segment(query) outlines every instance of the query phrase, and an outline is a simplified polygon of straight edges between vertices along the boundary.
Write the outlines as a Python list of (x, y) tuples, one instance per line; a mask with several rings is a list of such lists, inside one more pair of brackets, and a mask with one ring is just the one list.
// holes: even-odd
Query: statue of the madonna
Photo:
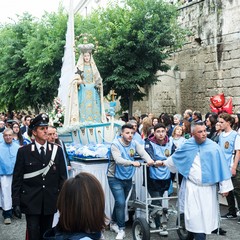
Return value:
[(79, 122), (105, 122), (106, 120), (103, 101), (103, 88), (102, 79), (93, 58), (92, 53), (94, 46), (93, 44), (81, 44), (78, 46), (81, 52), (79, 59), (76, 66), (76, 71), (75, 76), (70, 86), (70, 90), (68, 107), (69, 112), (67, 117), (69, 117), (68, 121), (67, 121), (69, 125), (78, 123)]

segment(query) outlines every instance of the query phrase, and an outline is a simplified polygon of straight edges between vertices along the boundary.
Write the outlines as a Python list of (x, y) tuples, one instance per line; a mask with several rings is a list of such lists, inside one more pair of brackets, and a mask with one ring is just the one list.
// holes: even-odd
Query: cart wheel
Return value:
[(133, 223), (132, 229), (133, 239), (136, 240), (150, 240), (150, 229), (148, 224), (146, 220), (147, 219), (141, 218), (136, 218)]
[[(179, 239), (184, 240), (193, 240), (194, 238), (193, 234), (192, 233), (187, 231), (185, 227), (184, 215), (182, 212), (180, 215), (180, 228), (177, 229), (177, 233), (179, 237)], [(178, 225), (178, 218), (177, 220), (177, 227)]]

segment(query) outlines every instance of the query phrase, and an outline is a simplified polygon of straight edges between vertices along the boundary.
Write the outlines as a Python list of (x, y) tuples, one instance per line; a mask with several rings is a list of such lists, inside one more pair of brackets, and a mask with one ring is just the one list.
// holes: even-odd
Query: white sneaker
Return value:
[(119, 228), (117, 224), (113, 223), (111, 224), (110, 222), (110, 231), (112, 231), (116, 233), (120, 232), (119, 231)]
[(155, 229), (156, 227), (156, 225), (154, 219), (149, 219), (149, 224), (150, 228)]
[(123, 237), (127, 236), (125, 235), (125, 231), (121, 229), (121, 231), (120, 229), (115, 239), (117, 240), (121, 240), (125, 238)]
[(11, 224), (11, 219), (10, 218), (6, 218), (5, 220), (4, 218), (4, 224), (7, 225)]
[(159, 235), (162, 236), (167, 236), (168, 234), (168, 230), (167, 232), (166, 228), (160, 227), (159, 230), (160, 230)]
[(240, 210), (239, 211), (238, 210), (236, 214), (239, 218), (240, 216)]

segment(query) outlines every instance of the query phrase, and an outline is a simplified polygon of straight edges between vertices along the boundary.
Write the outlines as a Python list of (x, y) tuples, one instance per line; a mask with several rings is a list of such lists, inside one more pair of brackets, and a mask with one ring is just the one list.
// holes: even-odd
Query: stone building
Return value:
[(134, 111), (143, 113), (148, 112), (152, 112), (157, 116), (162, 112), (172, 113), (171, 114), (184, 112), (187, 107), (195, 110), (199, 110), (204, 114), (210, 111), (210, 97), (219, 93), (224, 93), (227, 101), (232, 96), (234, 112), (240, 112), (240, 28), (240, 17), (239, 13), (240, 9), (240, 1), (236, 0), (194, 0), (179, 7), (179, 24), (190, 30), (191, 33), (183, 47), (178, 51), (173, 53), (169, 63), (172, 68), (168, 73), (158, 73), (159, 77), (159, 83), (149, 88), (147, 96), (143, 102), (135, 102), (134, 107)]
[[(179, 17), (178, 21), (181, 26), (189, 30), (190, 33), (183, 47), (176, 52), (174, 52), (168, 62), (172, 69), (166, 73), (160, 72), (157, 73), (159, 80), (158, 84), (150, 87), (146, 91), (147, 95), (143, 101), (134, 103), (133, 112), (140, 114), (150, 112), (157, 116), (164, 111), (171, 114), (178, 113), (183, 113), (185, 109), (189, 108), (200, 111), (204, 114), (210, 111), (210, 97), (219, 93), (224, 93), (227, 101), (232, 96), (234, 112), (240, 112), (240, 28), (240, 0), (165, 0), (178, 5)], [(83, 0), (79, 2), (81, 6), (80, 10), (81, 14), (86, 14), (92, 12), (90, 10), (100, 6), (103, 7), (111, 0)]]

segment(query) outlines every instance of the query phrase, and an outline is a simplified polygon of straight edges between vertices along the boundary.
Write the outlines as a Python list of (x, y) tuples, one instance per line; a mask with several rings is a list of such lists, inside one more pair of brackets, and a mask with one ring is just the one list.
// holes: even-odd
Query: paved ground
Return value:
[[(25, 232), (25, 220), (24, 218), (20, 220), (18, 219), (13, 219), (11, 225), (5, 225), (4, 226), (2, 217), (0, 217), (0, 240), (24, 240)], [(222, 224), (221, 225), (224, 230), (227, 230), (227, 235), (225, 236), (219, 236), (215, 234), (210, 235), (206, 238), (209, 240), (239, 240), (240, 238), (240, 224), (237, 224), (237, 220), (222, 220)], [(168, 240), (175, 240), (179, 239), (177, 234), (175, 230), (174, 231), (170, 231), (168, 237), (160, 237), (157, 233), (151, 234), (150, 239), (153, 240), (161, 239)], [(116, 235), (116, 234), (107, 230), (104, 235), (106, 240), (114, 240)], [(132, 234), (132, 228), (130, 224), (128, 224), (127, 227), (127, 235), (125, 239), (129, 240), (133, 239)], [(175, 224), (175, 219), (176, 217), (172, 215), (169, 219), (169, 226), (174, 228)], [(221, 212), (225, 214), (227, 210), (225, 206), (221, 206)]]

